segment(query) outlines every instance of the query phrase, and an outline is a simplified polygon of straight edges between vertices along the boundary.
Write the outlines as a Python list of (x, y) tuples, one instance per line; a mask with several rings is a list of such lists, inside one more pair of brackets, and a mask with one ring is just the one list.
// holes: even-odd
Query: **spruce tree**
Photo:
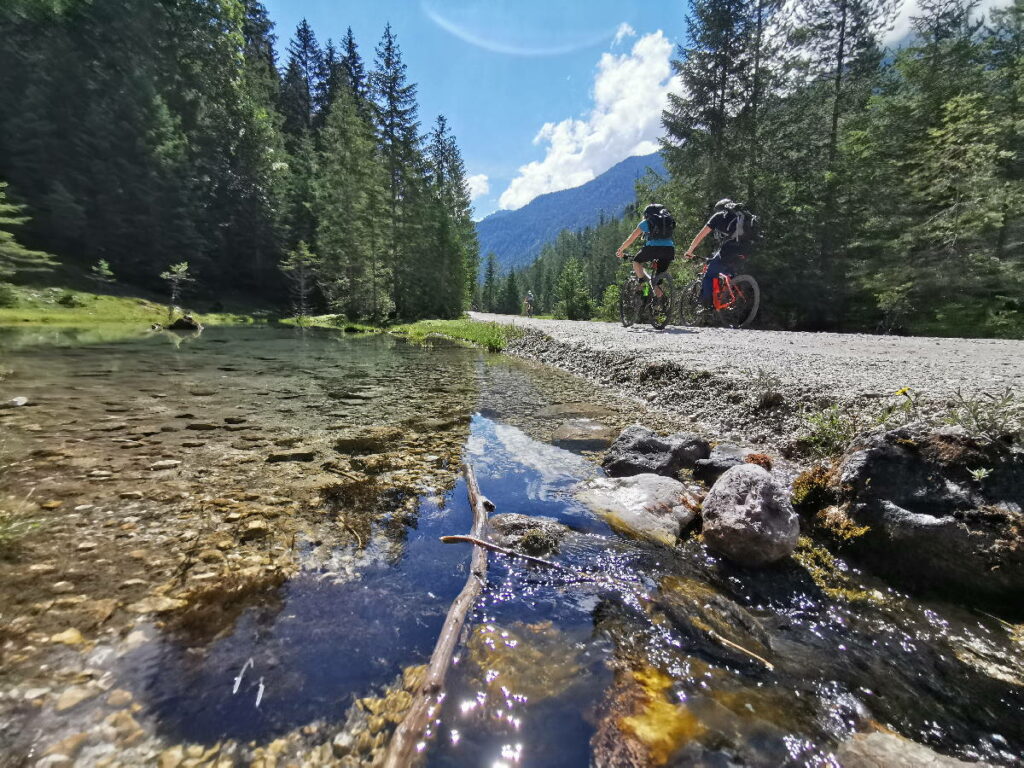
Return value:
[(0, 181), (0, 280), (11, 277), (18, 271), (40, 269), (52, 266), (53, 263), (49, 254), (27, 248), (16, 240), (15, 230), (28, 222), (30, 217), (25, 214), (26, 206), (11, 202), (7, 197), (8, 182)]
[(493, 312), (498, 311), (497, 300), (498, 302), (498, 285), (497, 262), (496, 255), (492, 252), (488, 252), (486, 259), (486, 264), (482, 292), (482, 309), (486, 312)]

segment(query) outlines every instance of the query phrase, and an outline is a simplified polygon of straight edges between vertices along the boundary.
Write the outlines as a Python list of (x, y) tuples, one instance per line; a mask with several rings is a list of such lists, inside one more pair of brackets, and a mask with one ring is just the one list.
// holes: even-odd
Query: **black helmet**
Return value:
[(736, 205), (734, 201), (729, 198), (724, 198), (715, 203), (715, 210), (718, 211), (727, 210), (732, 208)]
[(643, 214), (645, 218), (656, 212), (663, 210), (665, 206), (660, 204), (652, 203), (645, 208)]

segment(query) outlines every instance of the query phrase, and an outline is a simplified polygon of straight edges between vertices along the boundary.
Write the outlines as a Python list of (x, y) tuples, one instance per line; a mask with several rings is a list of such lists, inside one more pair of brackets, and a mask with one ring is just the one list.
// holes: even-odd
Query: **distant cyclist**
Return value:
[(641, 236), (645, 236), (645, 244), (633, 258), (633, 271), (641, 282), (644, 278), (643, 263), (652, 262), (656, 265), (653, 282), (656, 296), (663, 297), (663, 292), (659, 284), (659, 279), (667, 270), (675, 258), (675, 250), (673, 236), (675, 221), (668, 209), (659, 204), (650, 204), (644, 209), (643, 218), (616, 252), (617, 258), (623, 258), (625, 250), (631, 246)]
[(532, 316), (534, 312), (535, 300), (532, 290), (529, 290), (525, 296), (523, 304), (524, 314), (527, 316)]
[(713, 280), (723, 272), (731, 275), (735, 273), (740, 258), (749, 247), (756, 235), (757, 218), (741, 205), (726, 197), (715, 204), (715, 211), (701, 231), (696, 235), (685, 254), (689, 260), (695, 257), (694, 252), (708, 235), (713, 233), (718, 247), (708, 264), (701, 287), (701, 302), (705, 309), (710, 309), (712, 305)]

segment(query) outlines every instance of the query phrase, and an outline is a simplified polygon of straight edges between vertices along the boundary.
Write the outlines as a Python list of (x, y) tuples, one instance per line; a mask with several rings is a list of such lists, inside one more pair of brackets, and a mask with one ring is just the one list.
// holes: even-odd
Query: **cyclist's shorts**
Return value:
[(666, 271), (674, 260), (675, 254), (675, 249), (671, 246), (659, 246), (645, 245), (636, 255), (632, 261), (643, 263), (651, 261), (657, 261), (657, 270), (656, 274), (660, 274)]

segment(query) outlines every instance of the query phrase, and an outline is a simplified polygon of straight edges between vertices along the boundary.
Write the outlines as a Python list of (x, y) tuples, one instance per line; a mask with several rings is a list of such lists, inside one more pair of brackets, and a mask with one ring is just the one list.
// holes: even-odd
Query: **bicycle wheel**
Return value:
[(662, 297), (654, 296), (651, 297), (650, 313), (650, 321), (652, 326), (658, 330), (664, 329), (668, 325), (672, 318), (673, 298), (673, 289), (671, 277), (669, 275), (665, 275), (658, 284), (663, 292)]
[(700, 304), (701, 280), (697, 279), (688, 285), (681, 293), (679, 300), (679, 315), (680, 321), (683, 325), (696, 326), (701, 316), (698, 311)]
[(642, 304), (642, 297), (638, 294), (636, 280), (633, 276), (626, 279), (620, 287), (619, 298), (619, 304), (620, 320), (623, 327), (630, 327), (637, 321)]
[(735, 296), (735, 301), (732, 306), (717, 311), (716, 314), (720, 323), (724, 326), (734, 328), (745, 328), (752, 322), (758, 311), (760, 298), (759, 286), (751, 275), (738, 275), (730, 279)]

